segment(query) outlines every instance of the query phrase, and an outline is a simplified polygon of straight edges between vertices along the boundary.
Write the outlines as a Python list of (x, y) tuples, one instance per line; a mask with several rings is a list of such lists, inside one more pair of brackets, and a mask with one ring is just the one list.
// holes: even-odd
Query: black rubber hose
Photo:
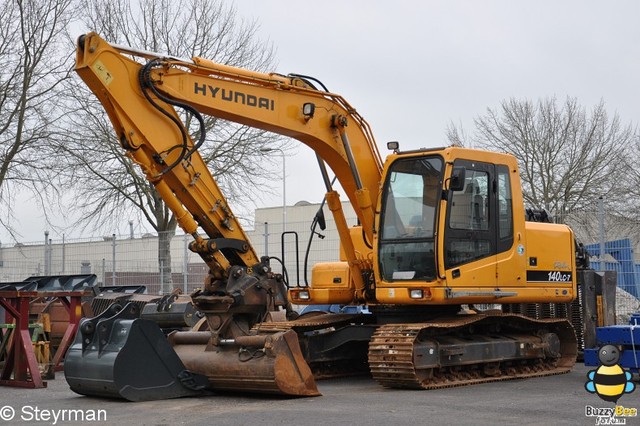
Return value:
[[(180, 147), (181, 151), (178, 159), (164, 169), (160, 174), (160, 177), (170, 171), (184, 160), (189, 158), (195, 151), (201, 147), (206, 138), (206, 130), (204, 120), (202, 116), (196, 109), (185, 103), (179, 102), (165, 96), (157, 90), (154, 83), (151, 78), (151, 72), (152, 68), (161, 64), (161, 60), (157, 58), (146, 63), (141, 69), (139, 73), (139, 83), (142, 89), (143, 94), (150, 104), (173, 122), (178, 128), (182, 137), (182, 144), (171, 148), (169, 152), (174, 149)], [(166, 103), (176, 107), (181, 108), (196, 118), (199, 124), (200, 132), (198, 141), (190, 151), (188, 148), (188, 136), (184, 124), (171, 113), (162, 107), (149, 95), (148, 90), (151, 90), (156, 97)]]

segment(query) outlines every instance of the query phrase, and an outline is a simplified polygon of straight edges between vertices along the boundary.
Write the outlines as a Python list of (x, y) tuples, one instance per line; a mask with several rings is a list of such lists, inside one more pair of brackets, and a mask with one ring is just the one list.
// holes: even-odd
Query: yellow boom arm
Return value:
[[(341, 96), (315, 89), (303, 78), (253, 72), (219, 64), (197, 57), (190, 60), (179, 59), (109, 44), (93, 32), (79, 38), (76, 63), (76, 71), (102, 103), (128, 156), (138, 163), (175, 215), (182, 229), (196, 238), (190, 247), (203, 257), (215, 275), (222, 277), (230, 265), (254, 266), (259, 260), (211, 174), (197, 151), (198, 144), (191, 140), (174, 106), (185, 106), (198, 112), (292, 137), (306, 144), (332, 169), (353, 205), (369, 241), (373, 240), (373, 211), (378, 195), (382, 161), (367, 123)], [(329, 206), (334, 213), (347, 258), (359, 280), (357, 258), (351, 236), (339, 206), (338, 197), (326, 178)], [(202, 228), (209, 238), (198, 235), (198, 227)], [(149, 60), (146, 65), (137, 61), (141, 58)], [(362, 288), (362, 283), (356, 282), (356, 288)]]

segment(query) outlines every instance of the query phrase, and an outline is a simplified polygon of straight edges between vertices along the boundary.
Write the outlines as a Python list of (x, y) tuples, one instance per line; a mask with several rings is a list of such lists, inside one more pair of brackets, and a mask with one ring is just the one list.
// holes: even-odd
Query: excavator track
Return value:
[(518, 314), (480, 314), (447, 318), (427, 323), (382, 325), (375, 332), (369, 345), (369, 365), (373, 378), (386, 388), (435, 389), (498, 381), (567, 373), (575, 363), (577, 352), (577, 342), (573, 328), (568, 321), (560, 319), (532, 319)]

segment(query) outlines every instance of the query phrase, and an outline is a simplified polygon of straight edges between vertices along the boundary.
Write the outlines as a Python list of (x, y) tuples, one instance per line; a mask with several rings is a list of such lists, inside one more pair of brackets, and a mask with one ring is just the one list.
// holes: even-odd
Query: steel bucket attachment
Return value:
[(129, 303), (118, 314), (113, 312), (116, 308), (110, 309), (95, 318), (85, 319), (81, 322), (75, 341), (66, 354), (64, 369), (66, 380), (73, 391), (81, 395), (120, 398), (135, 401), (155, 400), (199, 395), (207, 385), (206, 378), (188, 371), (170, 345), (159, 327), (154, 322), (138, 318), (139, 310), (136, 305)]
[(321, 395), (317, 389), (312, 373), (301, 352), (296, 333), (292, 330), (270, 334), (247, 336), (239, 336), (233, 339), (221, 340), (215, 347), (212, 343), (212, 334), (208, 331), (172, 333), (167, 337), (187, 369), (207, 377), (209, 382), (209, 388), (218, 391), (252, 392), (292, 396), (317, 396)]

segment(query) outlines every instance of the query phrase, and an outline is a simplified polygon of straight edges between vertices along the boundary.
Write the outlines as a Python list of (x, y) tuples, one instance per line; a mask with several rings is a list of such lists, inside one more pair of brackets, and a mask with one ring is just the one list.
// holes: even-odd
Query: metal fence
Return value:
[(576, 211), (560, 215), (556, 218), (557, 222), (565, 223), (573, 229), (578, 240), (584, 244), (590, 256), (590, 266), (594, 269), (600, 271), (617, 271), (616, 305), (617, 324), (627, 324), (633, 312), (640, 312), (640, 259), (635, 253), (640, 244), (640, 222), (615, 210), (605, 208), (602, 198), (599, 204), (591, 209)]
[(170, 283), (171, 287), (180, 287), (188, 291), (202, 285), (207, 269), (198, 256), (188, 250), (187, 245), (190, 240), (186, 235), (175, 235), (171, 240), (171, 249), (166, 256), (159, 258), (158, 235), (146, 235), (126, 236), (113, 235), (106, 237), (55, 241), (47, 239), (46, 243), (21, 243), (10, 245), (4, 244), (0, 250), (0, 282), (17, 282), (34, 275), (96, 274), (101, 285), (146, 285), (150, 293), (162, 293), (161, 282)]
[[(41, 242), (5, 244), (0, 246), (0, 282), (19, 282), (31, 276), (96, 273), (100, 285), (145, 285), (149, 293), (162, 294), (179, 288), (188, 293), (203, 285), (208, 269), (200, 257), (187, 248), (192, 239), (191, 235), (179, 234), (170, 237), (170, 250), (160, 250), (159, 242), (164, 239), (152, 234), (122, 236), (116, 234), (97, 238), (54, 240), (46, 238)], [(253, 230), (248, 230), (247, 234), (258, 255), (272, 257), (271, 263), (274, 271), (283, 273), (283, 262), (291, 285), (305, 282), (305, 271), (303, 265), (307, 243), (310, 235), (309, 222), (287, 222), (285, 237), (281, 237), (283, 230), (282, 223), (261, 223)], [(327, 230), (321, 233), (322, 239), (316, 234), (308, 258), (307, 276), (310, 281), (311, 268), (314, 263), (339, 260), (339, 240), (333, 224), (327, 223)], [(281, 248), (283, 240), (285, 249), (284, 256)]]
[(640, 264), (635, 261), (633, 254), (633, 244), (630, 238), (620, 239), (621, 240), (606, 241), (602, 248), (600, 243), (594, 243), (586, 246), (587, 250), (593, 254), (590, 259), (592, 268), (599, 271), (616, 271), (617, 275), (616, 308), (617, 320), (618, 324), (627, 323), (634, 312), (640, 312)]

